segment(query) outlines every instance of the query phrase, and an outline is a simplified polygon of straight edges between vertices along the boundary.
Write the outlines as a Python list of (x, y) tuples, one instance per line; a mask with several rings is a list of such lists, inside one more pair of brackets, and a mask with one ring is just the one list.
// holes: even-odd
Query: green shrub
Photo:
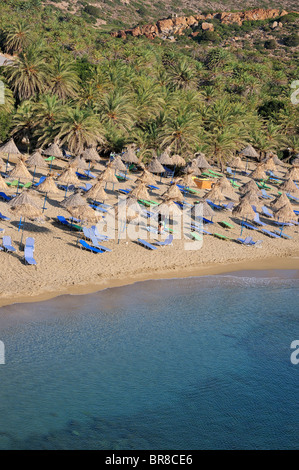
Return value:
[(295, 47), (299, 45), (299, 38), (298, 34), (292, 34), (292, 35), (285, 37), (283, 42), (284, 42), (285, 45), (289, 47)]
[(272, 50), (276, 48), (276, 41), (273, 39), (269, 39), (271, 40), (266, 40), (264, 43), (264, 45), (265, 49), (269, 49)]
[(84, 7), (83, 11), (91, 16), (96, 17), (94, 18), (99, 18), (101, 14), (101, 10), (98, 8), (92, 5), (88, 5)]

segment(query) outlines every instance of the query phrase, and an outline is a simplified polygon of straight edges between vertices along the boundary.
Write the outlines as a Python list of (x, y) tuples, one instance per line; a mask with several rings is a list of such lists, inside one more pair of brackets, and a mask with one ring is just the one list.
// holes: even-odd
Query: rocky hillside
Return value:
[[(176, 14), (178, 17), (191, 16), (196, 15), (200, 12), (206, 13), (213, 12), (223, 12), (243, 10), (248, 10), (261, 7), (275, 9), (283, 9), (290, 11), (298, 9), (298, 0), (292, 0), (273, 1), (265, 0), (261, 2), (258, 0), (211, 0), (206, 1), (202, 0), (164, 0), (163, 2), (156, 0), (58, 0), (45, 0), (41, 2), (45, 5), (49, 5), (62, 11), (64, 15), (71, 15), (80, 16), (101, 30), (122, 29), (122, 30), (138, 24), (156, 23), (161, 18), (166, 18)], [(29, 2), (34, 2), (39, 0), (26, 0)]]
[(259, 8), (254, 10), (235, 12), (216, 12), (218, 13), (197, 14), (189, 16), (179, 17), (174, 15), (172, 18), (162, 19), (153, 24), (139, 25), (133, 28), (110, 33), (115, 37), (119, 37), (126, 38), (128, 34), (135, 37), (144, 36), (150, 39), (154, 39), (156, 37), (167, 38), (171, 38), (177, 35), (181, 35), (189, 28), (194, 29), (200, 24), (202, 30), (207, 30), (214, 31), (214, 25), (211, 20), (217, 19), (222, 24), (231, 25), (235, 24), (241, 26), (244, 22), (261, 21), (280, 18), (288, 14), (288, 11), (281, 9), (263, 9)]

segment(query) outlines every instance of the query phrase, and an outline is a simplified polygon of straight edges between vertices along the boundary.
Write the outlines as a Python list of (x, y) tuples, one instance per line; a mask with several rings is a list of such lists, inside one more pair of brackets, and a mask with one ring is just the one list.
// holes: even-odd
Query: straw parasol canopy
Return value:
[(152, 173), (158, 174), (166, 172), (165, 171), (165, 170), (161, 164), (158, 160), (156, 156), (155, 158), (153, 158), (148, 166), (147, 170)]
[(288, 179), (292, 179), (294, 181), (298, 181), (299, 179), (299, 168), (295, 166), (290, 169), (286, 175), (286, 176)]
[(245, 200), (251, 204), (251, 205), (255, 205), (258, 208), (260, 208), (261, 204), (262, 204), (257, 195), (255, 191), (248, 191), (246, 194), (241, 197), (240, 201), (244, 201)]
[(72, 207), (85, 206), (86, 204), (86, 202), (82, 197), (79, 191), (78, 193), (73, 194), (65, 199), (61, 202), (61, 206), (62, 206), (67, 209)]
[(184, 173), (191, 173), (195, 176), (199, 176), (201, 175), (201, 171), (198, 167), (195, 160), (193, 160), (187, 164), (184, 170)]
[(290, 204), (289, 200), (285, 192), (282, 192), (282, 194), (278, 196), (275, 200), (270, 203), (273, 210), (273, 211), (277, 211), (278, 210), (287, 204)]
[(276, 165), (285, 166), (284, 162), (279, 159), (277, 155), (274, 154), (273, 159), (274, 164)]
[(7, 190), (8, 188), (7, 184), (6, 184), (4, 179), (0, 174), (0, 189)]
[(120, 200), (119, 203), (115, 204), (114, 209), (115, 207), (115, 216), (117, 216), (119, 221), (126, 221), (126, 223), (130, 223), (132, 220), (139, 219), (142, 213), (142, 209), (139, 204), (137, 198), (130, 195), (129, 196)]
[(154, 212), (165, 216), (166, 217), (172, 216), (173, 217), (180, 217), (182, 213), (178, 206), (174, 203), (172, 199), (168, 199), (160, 204), (154, 208)]
[(179, 155), (176, 154), (176, 155), (171, 156), (172, 165), (178, 166), (181, 167), (186, 165), (186, 162), (184, 158)]
[(225, 200), (225, 197), (219, 184), (217, 183), (216, 183), (213, 188), (206, 193), (204, 197), (204, 199), (209, 199), (213, 201), (218, 201)]
[(293, 220), (295, 215), (291, 205), (290, 204), (286, 204), (275, 212), (274, 217), (276, 220), (284, 222), (289, 222)]
[(1, 146), (0, 147), (0, 152), (6, 154), (21, 155), (21, 153), (17, 147), (13, 139), (10, 139), (9, 141)]
[(67, 185), (78, 185), (81, 183), (80, 182), (76, 174), (76, 173), (75, 169), (71, 166), (69, 166), (69, 167), (65, 169), (57, 179), (57, 181), (61, 182)]
[(116, 170), (121, 171), (126, 171), (127, 168), (126, 167), (122, 161), (120, 157), (121, 156), (117, 156), (111, 163), (112, 163), (111, 166), (113, 168)]
[(218, 183), (221, 189), (223, 194), (227, 197), (231, 199), (238, 199), (238, 196), (232, 186), (228, 179), (224, 176), (223, 177), (219, 179)]
[(274, 155), (271, 155), (265, 160), (264, 165), (265, 170), (269, 170), (274, 171), (277, 169), (276, 166), (276, 164), (274, 162)]
[(83, 223), (97, 223), (102, 217), (102, 215), (98, 212), (93, 209), (88, 205), (85, 203), (84, 205), (74, 206), (67, 207), (68, 212), (73, 216), (71, 217), (78, 219)]
[(178, 202), (182, 202), (184, 199), (182, 193), (178, 187), (177, 184), (174, 183), (170, 185), (170, 186), (167, 190), (162, 196), (163, 199), (166, 200), (171, 199)]
[(197, 204), (194, 205), (191, 210), (192, 215), (196, 215), (197, 208), (199, 205), (202, 211), (202, 216), (208, 218), (212, 218), (215, 214), (215, 213), (209, 204), (204, 200), (203, 200)]
[(173, 162), (171, 157), (170, 156), (169, 151), (168, 149), (164, 151), (158, 158), (159, 163), (163, 165), (173, 165)]
[(72, 160), (70, 164), (70, 166), (76, 169), (84, 169), (82, 170), (88, 169), (88, 165), (84, 159), (79, 156), (78, 156)]
[(178, 179), (177, 178), (176, 183), (181, 183), (183, 186), (188, 187), (195, 187), (196, 185), (195, 181), (194, 183), (193, 174), (191, 173), (189, 173)]
[(254, 179), (266, 179), (267, 176), (265, 171), (266, 171), (264, 164), (260, 164), (255, 168), (256, 169), (251, 172), (250, 177)]
[(249, 144), (249, 145), (244, 148), (240, 153), (245, 156), (255, 158), (259, 158), (259, 155), (255, 149)]
[(139, 161), (136, 155), (135, 150), (131, 147), (129, 147), (126, 151), (121, 157), (122, 161), (127, 162), (125, 163), (135, 164), (139, 164)]
[(137, 186), (130, 192), (130, 197), (134, 197), (138, 199), (143, 199), (147, 200), (151, 198), (150, 197), (147, 189), (145, 184), (143, 182), (139, 182)]
[(249, 201), (245, 198), (240, 201), (240, 203), (233, 209), (232, 213), (233, 215), (239, 218), (245, 218), (254, 219), (255, 215), (255, 213)]
[(204, 154), (200, 154), (200, 155), (196, 157), (193, 161), (195, 161), (198, 168), (201, 169), (207, 169), (212, 168), (210, 164), (207, 161)]
[(26, 161), (27, 168), (28, 167), (38, 167), (43, 168), (47, 167), (47, 163), (42, 156), (39, 150), (36, 150)]
[(0, 170), (2, 170), (3, 169), (5, 165), (4, 161), (0, 155)]
[(86, 198), (94, 200), (98, 200), (105, 201), (103, 200), (107, 199), (107, 195), (104, 189), (103, 182), (104, 181), (98, 180), (93, 187), (88, 190), (85, 194)]
[(299, 190), (294, 182), (291, 178), (288, 178), (284, 183), (280, 185), (280, 189), (286, 191), (287, 193), (298, 194), (299, 194)]
[(60, 191), (58, 187), (57, 187), (53, 177), (48, 175), (44, 182), (40, 184), (38, 188), (40, 191), (49, 193), (56, 194), (60, 193)]
[(63, 158), (63, 154), (61, 150), (57, 144), (55, 143), (51, 144), (46, 150), (43, 150), (43, 154), (47, 156), (50, 156), (58, 158)]
[(10, 209), (14, 214), (22, 217), (31, 219), (35, 219), (42, 216), (42, 212), (34, 198), (29, 195), (29, 191), (25, 190), (24, 191), (7, 203)]
[(258, 196), (262, 194), (261, 193), (257, 185), (254, 180), (250, 180), (240, 188), (240, 193), (243, 194), (247, 193), (248, 191), (255, 192), (256, 192)]
[(147, 185), (156, 185), (156, 181), (151, 173), (145, 169), (144, 169), (142, 174), (140, 176), (135, 182), (142, 182)]
[(108, 164), (107, 166), (100, 175), (98, 179), (100, 181), (108, 182), (113, 183), (118, 183), (118, 180), (116, 176), (115, 175), (113, 168)]
[(100, 157), (98, 153), (94, 147), (92, 147), (85, 149), (81, 154), (81, 158), (85, 159), (86, 161), (99, 162), (101, 161)]
[(27, 179), (31, 179), (31, 175), (27, 169), (23, 161), (20, 159), (17, 163), (13, 170), (10, 172), (9, 177), (10, 178), (14, 179), (19, 178)]
[(242, 161), (240, 157), (235, 157), (230, 160), (229, 161), (229, 165), (236, 169), (243, 170), (244, 170), (245, 166), (244, 167), (244, 162)]

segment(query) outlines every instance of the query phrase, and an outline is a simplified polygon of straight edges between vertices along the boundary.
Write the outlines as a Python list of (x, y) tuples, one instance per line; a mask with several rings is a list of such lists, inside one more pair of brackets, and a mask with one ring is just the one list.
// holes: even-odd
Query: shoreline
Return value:
[(298, 271), (298, 279), (299, 277), (299, 255), (285, 258), (275, 257), (271, 257), (255, 260), (244, 260), (231, 263), (218, 263), (208, 264), (190, 268), (172, 269), (135, 274), (115, 279), (107, 279), (96, 284), (82, 284), (68, 287), (58, 290), (43, 292), (33, 296), (29, 295), (23, 295), (5, 298), (0, 298), (0, 308), (16, 304), (40, 302), (50, 300), (65, 295), (86, 295), (117, 287), (123, 287), (146, 281), (155, 280), (177, 279), (238, 273), (246, 271), (264, 271), (291, 270)]

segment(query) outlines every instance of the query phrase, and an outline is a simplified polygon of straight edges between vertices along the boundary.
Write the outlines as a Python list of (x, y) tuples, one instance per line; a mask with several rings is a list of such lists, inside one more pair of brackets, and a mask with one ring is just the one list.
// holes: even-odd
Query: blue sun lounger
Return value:
[(251, 230), (259, 231), (258, 230), (258, 228), (253, 226), (254, 225), (249, 224), (248, 222), (242, 221), (241, 223), (241, 227), (242, 226)]
[(278, 229), (275, 229), (273, 232), (277, 234), (279, 237), (287, 239), (291, 239), (293, 238), (289, 235), (285, 233)]
[(267, 235), (272, 238), (280, 238), (277, 234), (270, 231), (262, 228), (263, 229), (260, 229), (261, 232)]
[(151, 190), (158, 190), (159, 188), (157, 186), (151, 185), (147, 185), (147, 187)]
[(25, 248), (31, 248), (34, 252), (35, 246), (35, 239), (31, 237), (27, 237), (25, 243)]
[(41, 185), (46, 179), (46, 177), (45, 176), (41, 176), (38, 182), (34, 183), (33, 186), (35, 187), (39, 187), (39, 185)]
[(297, 202), (299, 202), (299, 198), (298, 198), (294, 196), (289, 193), (286, 194), (288, 198), (292, 201)]
[(64, 225), (71, 227), (72, 224), (66, 219), (65, 218), (64, 216), (57, 216), (57, 218), (58, 222)]
[(91, 189), (92, 188), (92, 184), (88, 183), (85, 183), (85, 188), (84, 186), (80, 186), (79, 189), (81, 189), (86, 192), (87, 191)]
[(137, 241), (138, 243), (148, 249), (152, 250), (156, 250), (157, 248), (157, 246), (155, 246), (142, 239), (138, 238)]
[(8, 221), (11, 219), (5, 216), (0, 212), (0, 219), (4, 221)]
[(172, 245), (173, 239), (173, 235), (171, 234), (163, 241), (158, 241), (157, 240), (156, 245), (161, 246), (167, 246)]
[(272, 214), (266, 206), (262, 206), (262, 210), (263, 214), (271, 218), (273, 218), (273, 212)]
[(252, 245), (256, 244), (255, 243), (252, 238), (253, 237), (247, 237), (244, 239), (238, 238), (237, 241), (244, 245), (248, 246)]
[(98, 231), (97, 227), (94, 224), (91, 228), (91, 229), (94, 233), (97, 239), (101, 241), (102, 240), (109, 240), (109, 237), (106, 235), (100, 234)]
[(223, 206), (218, 205), (212, 202), (211, 200), (207, 199), (206, 200), (206, 201), (213, 209), (218, 210), (222, 210), (223, 208)]
[(262, 197), (262, 198), (267, 199), (272, 199), (272, 197), (266, 193), (268, 192), (265, 191), (265, 189), (261, 189)]
[(84, 234), (86, 236), (91, 240), (94, 247), (101, 250), (105, 252), (111, 252), (112, 250), (108, 248), (101, 245), (99, 245), (98, 240), (93, 230), (91, 229), (87, 229), (86, 233), (85, 231)]
[(30, 247), (26, 247), (25, 245), (24, 254), (24, 258), (25, 264), (31, 265), (35, 265), (37, 264), (35, 258), (34, 260), (33, 249)]
[(8, 252), (15, 252), (16, 250), (17, 249), (12, 246), (11, 237), (9, 236), (3, 236), (2, 242), (4, 250)]
[(259, 213), (256, 212), (254, 219), (254, 223), (259, 226), (267, 226), (267, 224), (261, 221), (260, 218)]
[(91, 245), (88, 244), (85, 240), (81, 239), (79, 241), (80, 247), (94, 253), (104, 253), (104, 251), (100, 249), (96, 248)]
[(191, 225), (191, 229), (196, 231), (201, 234), (208, 235), (212, 235), (212, 233), (196, 225)]
[(4, 200), (5, 202), (9, 202), (12, 198), (13, 197), (7, 196), (4, 192), (0, 192), (0, 199)]

